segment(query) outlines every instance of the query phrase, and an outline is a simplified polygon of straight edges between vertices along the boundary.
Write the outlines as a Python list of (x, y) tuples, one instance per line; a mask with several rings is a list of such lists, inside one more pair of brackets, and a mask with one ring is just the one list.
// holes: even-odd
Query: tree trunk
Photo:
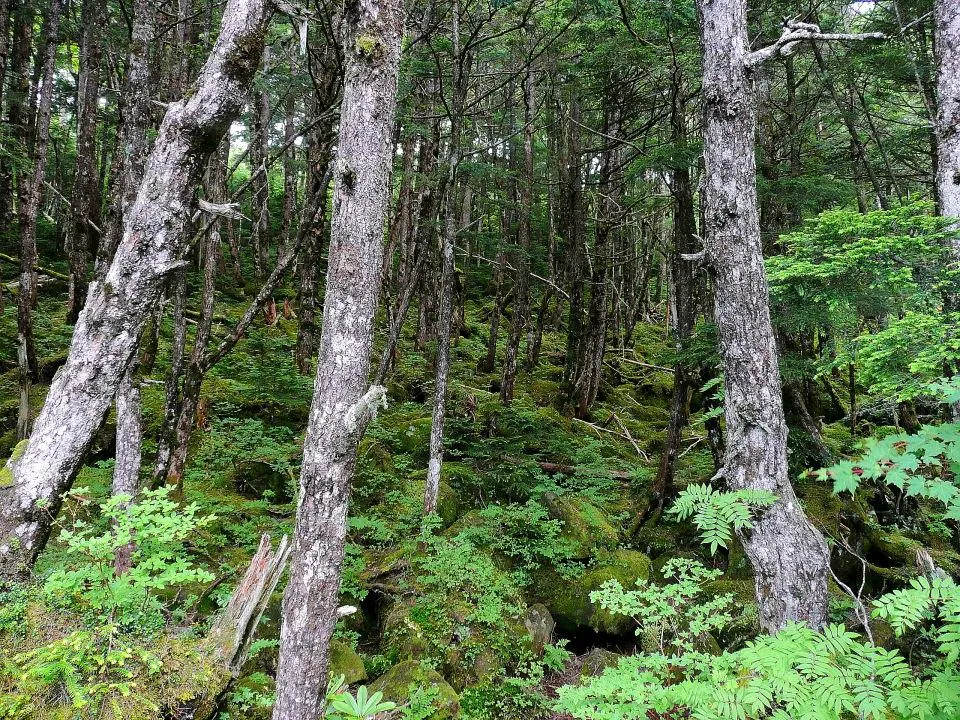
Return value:
[(30, 388), (37, 375), (37, 363), (33, 332), (33, 308), (36, 302), (37, 274), (34, 268), (37, 262), (37, 222), (46, 170), (47, 152), (50, 141), (50, 123), (52, 111), (53, 85), (60, 19), (62, 8), (61, 0), (52, 0), (45, 16), (44, 29), (43, 61), (36, 101), (37, 112), (30, 152), (32, 171), (22, 175), (19, 189), (19, 226), (21, 245), (21, 266), (17, 316), (20, 401), (16, 436), (20, 442), (29, 436), (31, 422)]
[(117, 419), (115, 464), (112, 485), (112, 495), (125, 494), (135, 498), (140, 489), (139, 474), (141, 463), (142, 431), (140, 393), (139, 381), (134, 372), (135, 368), (131, 367), (131, 371), (124, 376), (116, 396), (116, 405)]
[(534, 74), (532, 64), (528, 64), (524, 84), (524, 146), (523, 177), (520, 190), (520, 217), (515, 265), (515, 291), (514, 308), (510, 332), (507, 343), (500, 392), (500, 402), (507, 406), (513, 399), (520, 344), (529, 321), (530, 305), (530, 265), (531, 223), (533, 207), (534, 160), (533, 153), (533, 124), (535, 115)]
[[(10, 80), (6, 93), (7, 125), (13, 138), (19, 140), (25, 148), (29, 137), (30, 114), (27, 112), (30, 87), (30, 61), (32, 49), (32, 36), (34, 20), (31, 3), (15, 3), (11, 4), (11, 0), (4, 0), (12, 11), (12, 34), (9, 55)], [(8, 158), (0, 156), (0, 222), (7, 224), (11, 222), (13, 169)]]
[(183, 265), (188, 239), (182, 230), (191, 210), (194, 190), (208, 158), (238, 112), (260, 60), (270, 12), (264, 0), (229, 0), (224, 12), (221, 33), (190, 98), (170, 104), (147, 163), (136, 200), (125, 223), (122, 240), (103, 282), (95, 282), (75, 328), (66, 363), (56, 376), (26, 448), (7, 464), (14, 480), (0, 489), (0, 575), (11, 576), (29, 569), (46, 540), (61, 503), (101, 423), (134, 356), (140, 332), (159, 301), (164, 283), (172, 271)]
[(424, 516), (431, 514), (436, 511), (444, 450), (445, 413), (450, 362), (454, 292), (454, 255), (457, 232), (456, 207), (456, 190), (457, 172), (461, 157), (461, 138), (463, 123), (461, 112), (465, 100), (468, 81), (468, 63), (461, 55), (459, 22), (460, 0), (454, 0), (451, 15), (453, 26), (452, 30), (454, 71), (452, 100), (450, 108), (450, 131), (444, 201), (444, 220), (441, 253), (441, 270), (439, 294), (439, 316), (437, 328), (437, 345), (436, 376), (430, 440), (430, 450), (424, 497)]
[(284, 181), (283, 204), (283, 216), (282, 235), (278, 255), (284, 250), (289, 242), (290, 234), (294, 232), (294, 223), (297, 201), (296, 147), (294, 143), (296, 136), (295, 124), (296, 106), (296, 99), (292, 91), (287, 97), (284, 108), (284, 143), (286, 147), (283, 157), (283, 175)]
[(82, 12), (82, 36), (80, 52), (80, 68), (78, 92), (76, 165), (71, 196), (70, 221), (67, 225), (66, 249), (68, 254), (70, 271), (67, 324), (75, 324), (86, 298), (87, 282), (87, 258), (89, 248), (94, 247), (99, 234), (95, 228), (99, 224), (98, 191), (99, 176), (96, 155), (96, 135), (102, 51), (101, 42), (103, 7), (103, 0), (84, 0)]
[(724, 366), (727, 449), (722, 473), (731, 489), (766, 490), (780, 497), (741, 538), (754, 569), (761, 626), (774, 633), (790, 621), (800, 621), (818, 629), (826, 623), (829, 552), (822, 537), (805, 516), (789, 482), (786, 450), (787, 430), (784, 417), (777, 353), (769, 311), (767, 283), (761, 250), (756, 194), (755, 133), (756, 113), (748, 55), (746, 0), (698, 0), (704, 56), (704, 157), (706, 174), (704, 186), (706, 257), (713, 276), (716, 321)]
[[(674, 205), (673, 240), (670, 257), (670, 291), (673, 299), (674, 313), (673, 338), (676, 350), (681, 351), (693, 333), (696, 316), (696, 288), (697, 276), (695, 263), (682, 257), (698, 251), (693, 190), (688, 166), (684, 165), (673, 169), (670, 187)], [(668, 430), (664, 448), (652, 490), (653, 497), (649, 514), (662, 510), (665, 501), (673, 495), (674, 466), (679, 450), (682, 433), (689, 420), (689, 398), (692, 387), (689, 368), (681, 360), (675, 364)], [(678, 147), (686, 143), (685, 109), (679, 96), (682, 91), (677, 77), (673, 87), (671, 118), (673, 141)]]
[(253, 222), (251, 232), (255, 277), (261, 281), (266, 275), (269, 251), (269, 179), (266, 164), (269, 157), (269, 132), (271, 113), (268, 93), (259, 90), (254, 92), (251, 103), (252, 131), (250, 154), (252, 179), (251, 188), (251, 213)]
[(388, 206), (398, 72), (404, 17), (402, 2), (348, 1), (344, 11), (346, 73), (341, 112), (325, 302), (314, 396), (305, 441), (292, 565), (284, 599), (274, 720), (315, 720), (322, 714), (328, 674), (330, 639), (334, 629), (347, 522), (349, 490), (356, 462), (357, 442), (383, 399), (385, 390), (377, 385), (367, 390), (374, 319), (380, 290), (384, 229)]
[[(938, 108), (936, 122), (937, 144), (937, 173), (936, 178), (942, 215), (955, 218), (960, 217), (960, 6), (951, 0), (935, 0), (935, 52)], [(954, 253), (960, 258), (960, 239), (954, 239)]]

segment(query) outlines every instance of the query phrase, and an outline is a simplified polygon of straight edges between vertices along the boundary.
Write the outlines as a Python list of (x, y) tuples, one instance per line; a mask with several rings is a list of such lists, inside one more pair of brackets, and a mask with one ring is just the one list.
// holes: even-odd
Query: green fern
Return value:
[(706, 484), (690, 485), (680, 493), (670, 512), (682, 521), (692, 517), (693, 523), (698, 529), (703, 543), (709, 545), (713, 555), (720, 546), (726, 548), (732, 536), (733, 532), (751, 528), (753, 524), (753, 516), (757, 509), (769, 506), (776, 502), (777, 496), (771, 492), (750, 490), (718, 491)]

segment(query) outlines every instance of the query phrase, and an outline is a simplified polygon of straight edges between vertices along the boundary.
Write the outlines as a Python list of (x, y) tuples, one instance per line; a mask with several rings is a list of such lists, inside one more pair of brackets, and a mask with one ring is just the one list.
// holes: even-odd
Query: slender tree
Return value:
[(359, 438), (386, 394), (381, 386), (368, 387), (374, 316), (378, 301), (393, 145), (394, 118), (404, 14), (402, 2), (392, 0), (364, 2), (349, 0), (344, 9), (345, 82), (341, 112), (327, 281), (315, 389), (305, 441), (291, 570), (284, 598), (274, 720), (315, 720), (322, 715), (328, 673), (330, 640), (334, 629), (347, 523), (348, 500)]
[(53, 84), (62, 5), (61, 0), (51, 0), (45, 16), (42, 47), (40, 54), (40, 82), (36, 92), (37, 109), (30, 146), (31, 170), (22, 174), (18, 187), (19, 204), (18, 217), (21, 246), (21, 260), (19, 291), (17, 306), (17, 352), (20, 386), (20, 402), (16, 436), (22, 441), (29, 435), (31, 422), (30, 387), (37, 374), (37, 364), (33, 330), (33, 309), (36, 302), (37, 274), (35, 268), (37, 261), (37, 222), (46, 174), (47, 156), (50, 143), (50, 126), (53, 103)]

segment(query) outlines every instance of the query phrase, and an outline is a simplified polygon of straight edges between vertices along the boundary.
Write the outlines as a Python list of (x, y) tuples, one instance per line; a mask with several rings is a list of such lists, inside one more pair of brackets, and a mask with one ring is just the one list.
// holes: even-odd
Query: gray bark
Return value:
[(115, 464), (112, 485), (112, 495), (124, 494), (134, 498), (140, 490), (139, 473), (141, 464), (142, 430), (139, 380), (132, 368), (123, 378), (116, 396), (116, 409), (117, 419)]
[[(937, 71), (937, 114), (936, 123), (937, 145), (937, 181), (941, 215), (960, 218), (960, 6), (953, 0), (935, 0), (935, 48)], [(960, 256), (960, 239), (954, 241), (955, 252)]]
[(460, 158), (460, 144), (462, 128), (461, 110), (466, 93), (467, 79), (464, 72), (465, 61), (460, 52), (459, 21), (460, 5), (458, 0), (454, 0), (451, 15), (453, 26), (452, 32), (454, 75), (453, 95), (450, 110), (450, 134), (447, 163), (447, 175), (444, 200), (444, 222), (441, 251), (441, 268), (437, 341), (436, 376), (430, 442), (430, 449), (424, 496), (424, 516), (436, 511), (444, 450), (445, 412), (450, 361), (454, 286), (454, 254), (457, 231), (456, 208), (456, 179)]
[(328, 270), (315, 391), (305, 440), (292, 564), (284, 599), (274, 720), (316, 720), (322, 713), (328, 673), (330, 639), (334, 629), (346, 530), (349, 494), (359, 438), (385, 396), (383, 387), (368, 388), (368, 377), (383, 258), (384, 231), (388, 207), (398, 72), (404, 17), (403, 4), (398, 0), (347, 1), (344, 11), (345, 81), (341, 111)]
[(224, 11), (221, 33), (189, 98), (170, 104), (149, 158), (135, 202), (124, 224), (123, 238), (103, 281), (92, 283), (87, 302), (77, 322), (66, 362), (55, 378), (25, 450), (7, 464), (13, 481), (0, 489), (0, 575), (11, 576), (29, 570), (45, 542), (62, 501), (134, 357), (140, 332), (158, 303), (165, 280), (173, 270), (181, 266), (189, 242), (182, 229), (189, 216), (195, 189), (206, 162), (237, 113), (259, 64), (270, 13), (265, 0), (230, 0)]
[(741, 539), (754, 569), (761, 626), (774, 633), (790, 621), (800, 621), (818, 629), (826, 623), (828, 551), (821, 534), (808, 522), (789, 482), (786, 451), (787, 429), (784, 416), (777, 353), (769, 310), (767, 283), (761, 250), (756, 190), (755, 137), (756, 112), (750, 68), (745, 0), (698, 0), (704, 56), (704, 129), (706, 258), (714, 279), (715, 311), (724, 366), (727, 449), (721, 472), (731, 489), (746, 488), (773, 492), (780, 498)]

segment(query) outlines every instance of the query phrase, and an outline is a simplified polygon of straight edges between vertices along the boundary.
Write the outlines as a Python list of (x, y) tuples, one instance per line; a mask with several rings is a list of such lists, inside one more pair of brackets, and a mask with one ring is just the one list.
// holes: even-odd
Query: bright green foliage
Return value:
[(957, 280), (957, 271), (946, 253), (951, 232), (947, 221), (932, 214), (931, 204), (922, 202), (863, 214), (846, 210), (829, 211), (806, 223), (803, 229), (782, 238), (788, 251), (767, 261), (774, 318), (787, 333), (819, 333), (825, 343), (814, 369), (803, 369), (808, 360), (792, 363), (789, 356), (784, 359), (784, 375), (822, 373), (854, 363), (862, 374), (860, 381), (872, 391), (905, 398), (920, 395), (926, 384), (940, 376), (944, 364), (960, 357), (960, 336), (955, 315), (941, 313), (944, 294)]
[(960, 468), (960, 425), (955, 424), (925, 425), (916, 434), (898, 433), (879, 440), (872, 438), (866, 442), (864, 455), (858, 460), (841, 462), (829, 468), (818, 471), (819, 477), (833, 480), (834, 492), (855, 492), (861, 483), (868, 481), (880, 481), (904, 491), (908, 495), (934, 500), (945, 505), (945, 519), (960, 520), (960, 490), (955, 479)]
[(656, 655), (629, 657), (581, 687), (561, 688), (558, 709), (577, 718), (593, 720), (640, 720), (648, 709), (663, 713), (674, 708), (688, 708), (696, 720), (888, 720), (948, 720), (960, 714), (960, 676), (949, 670), (928, 679), (918, 679), (901, 654), (862, 642), (857, 635), (836, 624), (819, 633), (801, 625), (790, 625), (774, 636), (762, 636), (738, 651), (709, 659), (703, 668), (701, 658)]
[(466, 620), (493, 626), (501, 624), (503, 619), (519, 612), (519, 600), (516, 587), (507, 574), (498, 570), (488, 555), (476, 549), (473, 544), (461, 538), (452, 538), (428, 536), (424, 533), (427, 551), (422, 557), (415, 558), (418, 571), (417, 580), (430, 591), (430, 597), (440, 604), (434, 617), (438, 618), (443, 616), (441, 609), (454, 596), (468, 602), (471, 608)]
[(893, 319), (881, 330), (859, 336), (848, 351), (854, 355), (859, 369), (859, 379), (873, 394), (905, 400), (929, 395), (938, 387), (935, 383), (942, 375), (944, 367), (950, 367), (960, 362), (960, 313), (931, 313), (908, 311), (902, 317)]
[[(178, 506), (169, 496), (169, 488), (143, 491), (136, 503), (130, 504), (130, 496), (112, 496), (101, 507), (101, 522), (93, 524), (79, 518), (60, 533), (59, 540), (65, 544), (63, 563), (46, 578), (42, 589), (50, 601), (96, 618), (103, 618), (126, 627), (137, 627), (140, 632), (156, 630), (164, 624), (162, 595), (169, 589), (213, 580), (211, 573), (196, 567), (184, 550), (184, 543), (195, 531), (211, 521), (211, 517), (199, 518), (197, 505)], [(119, 550), (130, 547), (130, 570), (121, 574), (115, 573), (114, 562)], [(74, 497), (83, 497), (83, 488), (72, 491)]]
[(664, 566), (662, 572), (665, 579), (674, 581), (660, 587), (638, 579), (636, 589), (626, 591), (617, 579), (608, 581), (600, 589), (589, 594), (591, 599), (613, 614), (632, 617), (637, 624), (637, 634), (654, 639), (661, 654), (688, 654), (697, 652), (707, 634), (724, 627), (733, 619), (731, 614), (732, 596), (727, 594), (710, 598), (704, 597), (703, 584), (721, 577), (722, 571), (708, 569), (698, 562), (684, 559), (671, 559)]
[(960, 587), (950, 577), (937, 577), (931, 580), (923, 576), (911, 580), (909, 587), (897, 590), (881, 597), (874, 604), (874, 616), (887, 620), (898, 636), (925, 623), (936, 622), (932, 637), (947, 664), (955, 664), (960, 657)]
[(857, 334), (868, 319), (908, 310), (918, 311), (938, 307), (941, 300), (938, 290), (949, 278), (945, 241), (949, 236), (947, 220), (933, 215), (930, 203), (916, 203), (891, 210), (880, 210), (864, 214), (846, 210), (829, 211), (808, 222), (801, 231), (781, 237), (789, 252), (770, 258), (767, 263), (772, 299), (780, 322), (789, 329), (831, 326), (851, 337)]
[(710, 545), (711, 554), (715, 553), (718, 547), (726, 547), (732, 536), (732, 530), (738, 531), (751, 528), (753, 515), (756, 510), (773, 504), (777, 499), (776, 495), (770, 492), (753, 490), (717, 491), (707, 484), (689, 486), (682, 491), (670, 511), (681, 521), (692, 517), (695, 525), (698, 529), (703, 543)]
[(324, 716), (330, 720), (369, 720), (383, 713), (388, 713), (397, 707), (395, 703), (383, 700), (383, 694), (375, 691), (371, 696), (366, 686), (360, 686), (354, 695), (342, 687), (343, 678), (342, 676), (332, 684), (340, 689), (327, 696), (328, 707)]
[(561, 570), (571, 561), (572, 551), (569, 541), (560, 536), (563, 530), (561, 521), (550, 518), (542, 505), (531, 500), (523, 505), (490, 505), (478, 512), (481, 524), (465, 528), (460, 534), (461, 538), (468, 540), (478, 547), (487, 547), (511, 558), (517, 563), (518, 581), (525, 582), (529, 572), (546, 563)]
[[(195, 639), (163, 635), (147, 641), (124, 632), (115, 623), (88, 629), (64, 629), (65, 617), (44, 614), (39, 608), (32, 608), (27, 623), (32, 634), (12, 646), (26, 648), (8, 657), (0, 670), (0, 717), (15, 720), (46, 718), (69, 718), (73, 720), (153, 720), (161, 709), (202, 698), (213, 688), (222, 687), (222, 669), (217, 666), (213, 650)], [(61, 636), (49, 642), (34, 644), (48, 632), (63, 632)]]

